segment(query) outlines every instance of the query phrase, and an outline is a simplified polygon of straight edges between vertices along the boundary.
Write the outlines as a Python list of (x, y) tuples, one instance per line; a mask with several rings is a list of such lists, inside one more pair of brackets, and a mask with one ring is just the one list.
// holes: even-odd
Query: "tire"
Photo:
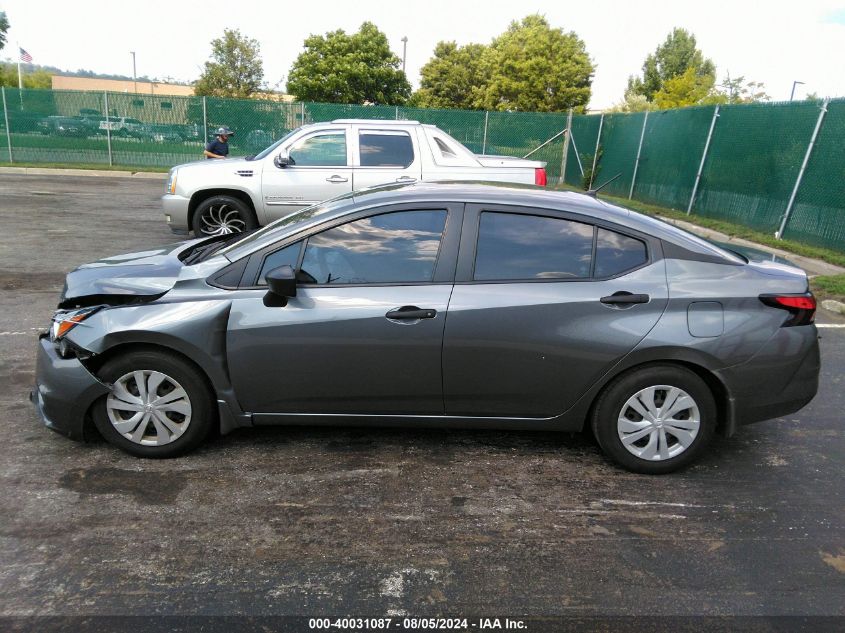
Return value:
[[(143, 350), (129, 353), (107, 361), (97, 374), (101, 380), (112, 387), (112, 393), (96, 402), (92, 411), (93, 420), (101, 435), (110, 443), (135, 456), (151, 458), (167, 458), (182, 455), (194, 449), (206, 439), (217, 420), (216, 410), (210, 389), (199, 370), (175, 354), (151, 350)], [(156, 397), (165, 401), (152, 412), (141, 408), (147, 402), (155, 402), (155, 398), (143, 396), (136, 377), (141, 377), (144, 387), (155, 389)], [(157, 415), (166, 417), (166, 424)], [(182, 389), (183, 398), (177, 390)]]
[[(702, 454), (713, 437), (717, 421), (717, 411), (713, 394), (705, 382), (693, 372), (681, 366), (664, 364), (643, 367), (622, 375), (613, 381), (602, 391), (593, 409), (591, 424), (595, 437), (605, 454), (621, 466), (633, 472), (647, 474), (664, 474), (683, 468), (694, 461)], [(664, 420), (665, 413), (671, 414)]]
[(209, 198), (201, 203), (195, 211), (192, 220), (192, 227), (196, 237), (200, 237), (249, 231), (259, 227), (254, 211), (242, 201), (231, 196), (219, 195)]

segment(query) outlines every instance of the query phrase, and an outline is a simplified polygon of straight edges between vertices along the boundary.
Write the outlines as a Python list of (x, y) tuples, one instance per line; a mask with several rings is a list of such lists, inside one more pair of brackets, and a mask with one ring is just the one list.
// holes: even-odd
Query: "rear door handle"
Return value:
[(401, 183), (407, 183), (416, 182), (417, 179), (409, 176), (403, 176), (396, 178), (396, 182)]
[(343, 183), (348, 182), (348, 178), (337, 175), (334, 175), (326, 179), (326, 181), (332, 183)]
[(648, 294), (634, 294), (624, 291), (620, 291), (608, 296), (601, 297), (600, 302), (609, 305), (627, 305), (647, 303), (649, 302), (650, 298)]
[(432, 309), (421, 309), (415, 306), (404, 306), (386, 313), (385, 317), (392, 320), (414, 320), (435, 318), (436, 314), (436, 310)]

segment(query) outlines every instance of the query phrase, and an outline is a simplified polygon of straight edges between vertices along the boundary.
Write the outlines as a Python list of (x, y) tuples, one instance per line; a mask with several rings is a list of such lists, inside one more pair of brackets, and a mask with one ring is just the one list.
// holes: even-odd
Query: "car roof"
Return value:
[(413, 120), (374, 119), (336, 119), (331, 121), (332, 124), (349, 124), (380, 125), (419, 125), (419, 121)]
[(280, 239), (292, 230), (296, 231), (370, 207), (403, 203), (469, 203), (506, 205), (575, 213), (590, 219), (604, 221), (665, 240), (697, 253), (736, 263), (734, 256), (720, 248), (692, 234), (660, 220), (583, 193), (550, 189), (534, 185), (522, 185), (510, 183), (455, 181), (402, 183), (392, 183), (355, 191), (313, 207), (303, 222), (280, 227), (278, 233), (271, 229), (251, 237), (222, 251), (237, 258), (246, 253), (263, 248)]

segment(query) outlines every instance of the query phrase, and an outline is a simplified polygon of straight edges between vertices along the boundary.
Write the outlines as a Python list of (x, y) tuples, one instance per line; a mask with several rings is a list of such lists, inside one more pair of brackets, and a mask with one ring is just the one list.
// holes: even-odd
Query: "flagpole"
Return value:
[(21, 48), (18, 41), (16, 43), (19, 50), (18, 54), (17, 65), (19, 84), (19, 91), (22, 91), (22, 86), (21, 63)]

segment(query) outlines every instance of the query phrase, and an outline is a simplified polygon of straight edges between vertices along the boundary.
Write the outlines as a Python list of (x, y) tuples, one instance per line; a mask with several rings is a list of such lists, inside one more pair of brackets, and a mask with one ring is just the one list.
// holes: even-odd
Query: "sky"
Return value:
[(0, 10), (6, 11), (11, 26), (0, 58), (16, 58), (17, 43), (32, 55), (34, 62), (71, 70), (83, 69), (132, 76), (132, 51), (136, 51), (137, 75), (195, 81), (211, 52), (210, 41), (221, 35), (224, 28), (235, 28), (260, 42), (267, 84), (283, 89), (288, 72), (308, 35), (340, 29), (355, 31), (366, 19), (375, 23), (387, 36), (395, 53), (402, 58), (402, 36), (407, 36), (407, 77), (418, 88), (420, 67), (428, 61), (438, 40), (488, 43), (512, 22), (535, 12), (544, 15), (552, 25), (579, 35), (596, 66), (590, 109), (603, 109), (621, 100), (629, 75), (639, 73), (645, 56), (654, 50), (675, 26), (693, 31), (704, 54), (715, 62), (719, 82), (728, 74), (762, 82), (773, 101), (789, 99), (794, 80), (805, 82), (796, 88), (796, 99), (813, 92), (820, 96), (845, 96), (845, 0), (764, 1), (732, 0), (615, 1), (607, 0), (428, 0), (421, 2), (370, 0), (321, 0), (285, 2), (277, 0), (197, 1), (179, 0), (128, 3), (99, 0), (39, 0), (0, 0)]

